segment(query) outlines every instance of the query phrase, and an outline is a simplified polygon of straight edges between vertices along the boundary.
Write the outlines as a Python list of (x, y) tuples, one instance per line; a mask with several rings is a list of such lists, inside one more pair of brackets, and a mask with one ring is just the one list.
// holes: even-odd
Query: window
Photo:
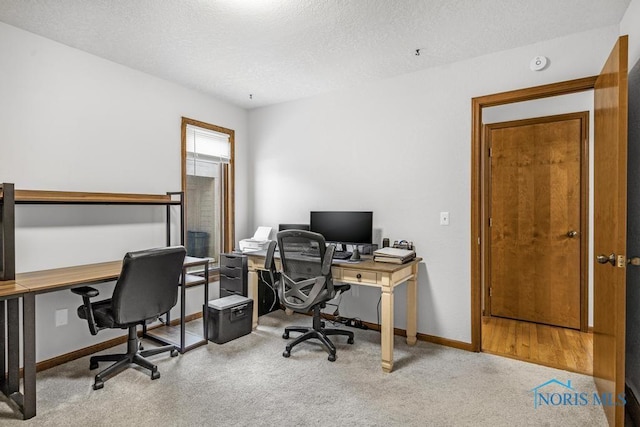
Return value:
[(234, 200), (233, 196), (234, 180), (234, 131), (183, 117), (182, 122), (182, 190), (185, 195), (185, 226), (187, 235), (185, 237), (187, 254), (191, 256), (212, 258), (214, 267), (218, 266), (220, 254), (232, 250), (234, 239)]

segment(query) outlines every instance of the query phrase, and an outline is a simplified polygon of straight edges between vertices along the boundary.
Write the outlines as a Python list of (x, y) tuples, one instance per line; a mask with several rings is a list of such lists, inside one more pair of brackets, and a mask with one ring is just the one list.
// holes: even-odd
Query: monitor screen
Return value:
[(285, 224), (279, 224), (279, 231), (295, 229), (308, 231), (310, 228), (309, 224), (294, 224), (289, 223)]
[(363, 212), (351, 211), (312, 211), (310, 214), (310, 230), (322, 234), (327, 242), (351, 244), (368, 244), (372, 243), (372, 211)]

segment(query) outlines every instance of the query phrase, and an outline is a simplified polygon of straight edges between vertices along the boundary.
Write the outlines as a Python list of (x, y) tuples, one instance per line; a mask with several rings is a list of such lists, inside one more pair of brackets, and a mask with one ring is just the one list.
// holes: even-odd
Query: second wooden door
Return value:
[(489, 284), (488, 306), (491, 315), (578, 329), (582, 327), (584, 290), (583, 257), (583, 233), (586, 229), (585, 204), (586, 187), (584, 182), (588, 114), (585, 112), (487, 125), (486, 134), (489, 150), (490, 238), (489, 271), (487, 277)]

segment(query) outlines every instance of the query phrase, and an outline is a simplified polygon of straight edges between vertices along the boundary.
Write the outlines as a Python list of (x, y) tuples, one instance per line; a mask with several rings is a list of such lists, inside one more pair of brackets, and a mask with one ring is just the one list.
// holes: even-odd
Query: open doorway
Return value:
[[(482, 184), (486, 166), (482, 161), (482, 131), (483, 109), (494, 106), (593, 90), (594, 107), (593, 190), (594, 201), (593, 206), (593, 267), (593, 376), (599, 395), (625, 396), (625, 332), (627, 244), (627, 186), (628, 70), (628, 36), (620, 36), (614, 45), (599, 74), (592, 77), (480, 97), (472, 99), (471, 247), (472, 347), (475, 351), (481, 351), (482, 327), (482, 283), (488, 239), (484, 232), (487, 219), (482, 202), (486, 191)], [(624, 425), (625, 405), (615, 404), (603, 407), (610, 425)]]
[(593, 340), (590, 328), (593, 324), (592, 291), (592, 269), (588, 262), (592, 252), (591, 233), (593, 221), (589, 214), (592, 210), (592, 177), (589, 154), (593, 139), (593, 90), (581, 89), (576, 92), (531, 99), (482, 108), (482, 127), (481, 154), (483, 199), (481, 205), (483, 243), (482, 248), (480, 351), (591, 375), (593, 371)]

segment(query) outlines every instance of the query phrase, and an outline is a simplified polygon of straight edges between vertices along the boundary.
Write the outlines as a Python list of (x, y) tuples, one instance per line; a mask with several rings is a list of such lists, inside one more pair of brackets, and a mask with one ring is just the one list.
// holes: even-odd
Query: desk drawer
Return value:
[(239, 295), (247, 296), (247, 281), (240, 277), (231, 277), (227, 276), (221, 272), (220, 275), (220, 286), (221, 292), (223, 289)]
[(228, 277), (233, 278), (241, 278), (243, 274), (243, 268), (241, 267), (236, 267), (224, 265), (221, 265), (220, 269), (220, 273), (223, 274)]
[(377, 284), (378, 282), (378, 275), (376, 272), (366, 271), (362, 271), (347, 269), (343, 269), (341, 277), (341, 280), (348, 283), (354, 283)]
[(243, 260), (247, 258), (242, 255), (226, 254), (220, 254), (220, 265), (223, 266), (242, 268), (243, 264)]

